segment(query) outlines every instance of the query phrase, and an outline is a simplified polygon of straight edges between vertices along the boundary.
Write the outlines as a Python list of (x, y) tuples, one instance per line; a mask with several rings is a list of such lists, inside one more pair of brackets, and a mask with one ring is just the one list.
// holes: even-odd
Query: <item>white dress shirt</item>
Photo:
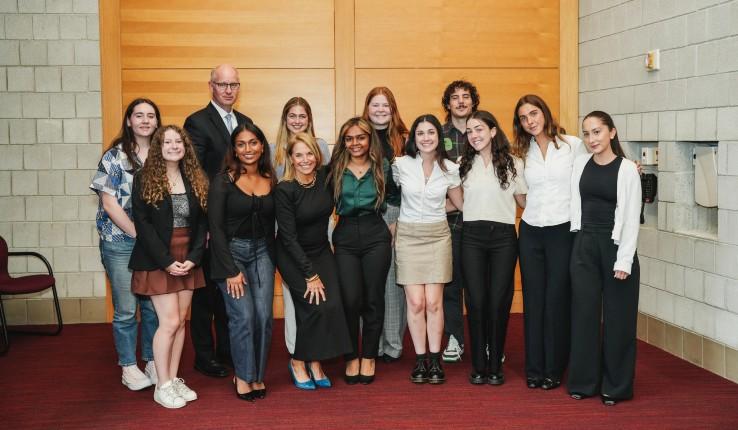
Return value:
[(449, 160), (443, 160), (448, 171), (444, 172), (436, 162), (431, 174), (426, 183), (420, 154), (414, 158), (407, 155), (395, 158), (392, 167), (393, 179), (401, 188), (401, 200), (399, 221), (413, 223), (430, 223), (446, 221), (446, 198), (447, 190), (460, 186), (459, 165)]
[(508, 171), (508, 187), (502, 190), (492, 162), (485, 166), (482, 156), (477, 154), (472, 162), (472, 166), (466, 175), (462, 185), (464, 192), (463, 218), (464, 222), (471, 221), (491, 221), (508, 224), (515, 224), (516, 212), (516, 203), (514, 195), (526, 194), (528, 190), (523, 174), (523, 164), (521, 159), (513, 157), (517, 176), (513, 179)]
[[(223, 109), (217, 104), (211, 100), (211, 103), (215, 108), (221, 117), (224, 124), (229, 131), (234, 130), (238, 126), (238, 122), (233, 109), (229, 113)], [(231, 118), (231, 127), (230, 129), (226, 120), (226, 115), (230, 114)]]
[(557, 149), (553, 142), (548, 142), (545, 160), (535, 138), (531, 138), (530, 145), (525, 161), (524, 176), (529, 188), (526, 200), (526, 206), (521, 219), (531, 226), (539, 227), (554, 226), (568, 222), (570, 217), (571, 185), (572, 169), (574, 160), (578, 155), (587, 154), (586, 147), (578, 137), (566, 135), (563, 140), (556, 138), (559, 148)]

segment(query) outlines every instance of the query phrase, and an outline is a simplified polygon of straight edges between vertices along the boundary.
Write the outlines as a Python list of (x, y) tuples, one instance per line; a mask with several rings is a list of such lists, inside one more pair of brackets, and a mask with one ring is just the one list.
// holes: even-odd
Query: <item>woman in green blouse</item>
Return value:
[[(333, 244), (338, 267), (344, 310), (353, 348), (352, 352), (344, 356), (346, 362), (345, 381), (349, 384), (361, 383), (368, 384), (374, 380), (375, 364), (384, 317), (384, 303), (385, 283), (391, 260), (391, 233), (382, 218), (382, 213), (386, 208), (385, 198), (396, 193), (389, 164), (383, 156), (382, 148), (376, 133), (366, 120), (356, 117), (347, 121), (341, 128), (332, 157), (330, 178), (339, 221), (333, 234)], [(363, 323), (361, 327), (361, 346), (359, 346), (360, 317)]]

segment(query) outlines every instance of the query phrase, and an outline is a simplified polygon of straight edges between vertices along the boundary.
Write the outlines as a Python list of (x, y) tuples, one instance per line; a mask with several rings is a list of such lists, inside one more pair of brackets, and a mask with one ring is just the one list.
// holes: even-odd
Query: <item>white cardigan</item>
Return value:
[[(636, 251), (638, 234), (640, 227), (640, 213), (642, 194), (640, 177), (635, 163), (624, 158), (619, 168), (617, 182), (617, 201), (614, 220), (614, 226), (611, 237), (618, 248), (614, 271), (620, 270), (630, 274), (632, 264)], [(572, 199), (570, 207), (570, 213), (571, 231), (579, 231), (581, 227), (581, 198), (579, 188), (580, 179), (585, 166), (593, 154), (584, 154), (577, 157), (574, 162), (571, 185), (571, 191)]]

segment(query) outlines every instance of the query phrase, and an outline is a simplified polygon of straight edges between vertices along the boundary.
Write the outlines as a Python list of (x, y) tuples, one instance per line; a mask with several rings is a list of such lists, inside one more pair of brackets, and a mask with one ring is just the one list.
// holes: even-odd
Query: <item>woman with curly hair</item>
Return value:
[(272, 334), (272, 308), (274, 288), (275, 256), (275, 208), (273, 192), (276, 182), (264, 133), (253, 123), (245, 123), (238, 126), (231, 135), (231, 149), (225, 153), (225, 170), (215, 176), (210, 186), (208, 202), (208, 215), (210, 230), (210, 275), (216, 282), (224, 298), (228, 320), (232, 360), (235, 373), (233, 380), (237, 397), (242, 400), (251, 401), (266, 397), (264, 377)]
[[(390, 89), (386, 87), (374, 87), (366, 96), (362, 118), (370, 123), (378, 136), (384, 158), (391, 164), (395, 158), (405, 154), (405, 143), (408, 137), (408, 130), (400, 115), (395, 97)], [(385, 310), (382, 334), (380, 340), (378, 353), (386, 363), (398, 360), (403, 350), (403, 340), (407, 322), (404, 290), (395, 282), (394, 250), (385, 286), (384, 306)], [(386, 195), (387, 210), (383, 213), (383, 218), (393, 236), (396, 229), (396, 224), (400, 211), (400, 194)]]
[(463, 262), (462, 269), (468, 296), (468, 311), (472, 364), (473, 369), (469, 379), (472, 384), (500, 385), (504, 383), (502, 364), (507, 327), (513, 296), (513, 282), (518, 253), (518, 246), (515, 228), (516, 204), (525, 208), (526, 183), (522, 175), (523, 166), (521, 160), (511, 154), (511, 146), (495, 117), (487, 111), (477, 111), (467, 119), (467, 139), (460, 165), (460, 173), (464, 194), (464, 215), (461, 252)]
[(207, 225), (206, 211), (208, 188), (208, 180), (200, 166), (189, 137), (180, 127), (170, 125), (159, 128), (152, 139), (148, 160), (134, 179), (132, 197), (134, 222), (138, 237), (128, 267), (133, 270), (132, 291), (151, 298), (160, 323), (152, 341), (158, 380), (153, 399), (166, 408), (181, 408), (198, 396), (177, 376), (185, 334), (185, 322), (194, 289), (205, 286), (203, 271), (199, 265), (203, 255)]
[(370, 124), (363, 119), (357, 117), (348, 120), (341, 128), (331, 162), (331, 184), (339, 221), (333, 234), (333, 238), (344, 309), (353, 347), (352, 352), (344, 356), (346, 363), (345, 381), (349, 384), (361, 383), (368, 384), (374, 380), (375, 364), (384, 317), (385, 284), (392, 256), (390, 231), (382, 218), (382, 213), (386, 208), (385, 198), (396, 192), (391, 176), (390, 164), (383, 156), (379, 141)]
[[(155, 384), (157, 379), (152, 348), (152, 340), (158, 325), (155, 311), (149, 298), (135, 295), (131, 290), (131, 272), (128, 265), (137, 234), (132, 218), (131, 191), (134, 174), (140, 169), (147, 158), (152, 136), (160, 122), (159, 109), (153, 101), (143, 98), (137, 98), (130, 102), (125, 112), (120, 133), (113, 141), (111, 146), (102, 156), (90, 186), (99, 196), (96, 224), (100, 238), (99, 245), (102, 263), (110, 281), (114, 314), (112, 323), (114, 344), (118, 355), (118, 365), (122, 367), (121, 383), (133, 391), (141, 390)], [(141, 345), (142, 359), (147, 362), (143, 373), (139, 368), (136, 357), (136, 348), (139, 326), (136, 316), (137, 307), (140, 311), (141, 323)]]

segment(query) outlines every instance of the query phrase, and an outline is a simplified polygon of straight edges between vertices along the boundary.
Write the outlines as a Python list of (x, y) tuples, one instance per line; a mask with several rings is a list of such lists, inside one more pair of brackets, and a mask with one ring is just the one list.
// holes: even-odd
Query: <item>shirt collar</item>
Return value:
[(217, 111), (221, 117), (221, 118), (225, 118), (226, 115), (230, 113), (230, 114), (234, 115), (233, 116), (235, 120), (235, 114), (233, 113), (233, 109), (229, 112), (226, 111), (222, 108), (216, 103), (211, 100), (211, 102), (210, 102)]

